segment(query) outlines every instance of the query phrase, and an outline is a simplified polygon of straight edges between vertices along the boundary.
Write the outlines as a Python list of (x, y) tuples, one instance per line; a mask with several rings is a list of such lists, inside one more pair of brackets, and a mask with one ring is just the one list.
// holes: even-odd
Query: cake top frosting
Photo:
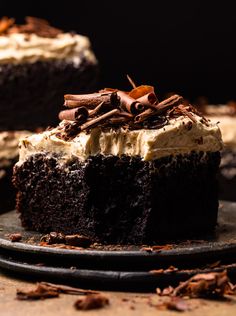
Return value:
[(96, 59), (92, 51), (89, 39), (85, 36), (68, 32), (63, 32), (60, 30), (51, 26), (47, 21), (41, 19), (30, 17), (26, 17), (26, 24), (20, 25), (16, 25), (14, 19), (4, 18), (0, 20), (0, 64), (12, 63), (14, 64), (25, 63), (33, 63), (39, 61), (56, 60), (60, 60), (62, 59), (66, 61), (71, 62), (78, 67), (83, 59), (88, 60), (92, 64), (96, 63)]
[(152, 86), (143, 85), (138, 87), (134, 86), (130, 92), (126, 92), (115, 89), (104, 89), (96, 93), (81, 95), (65, 95), (65, 105), (67, 109), (59, 113), (59, 117), (62, 121), (57, 127), (22, 139), (20, 143), (20, 155), (19, 164), (23, 163), (29, 156), (42, 152), (57, 155), (59, 161), (63, 163), (76, 157), (84, 161), (92, 155), (140, 156), (144, 160), (152, 160), (171, 155), (188, 154), (193, 151), (200, 152), (215, 152), (222, 149), (222, 140), (220, 130), (217, 124), (213, 124), (199, 113), (195, 108), (188, 104), (183, 105), (183, 98), (178, 95), (174, 95), (160, 102), (159, 101)]
[(58, 137), (66, 140), (70, 140), (80, 133), (92, 130), (96, 127), (100, 127), (104, 130), (121, 128), (130, 130), (149, 129), (158, 129), (168, 125), (170, 120), (181, 116), (189, 118), (189, 126), (197, 122), (197, 117), (204, 126), (209, 126), (209, 121), (196, 110), (196, 108), (190, 105), (183, 104), (183, 98), (179, 95), (174, 95), (160, 102), (158, 100), (153, 87), (148, 85), (142, 85), (137, 87), (133, 83), (133, 89), (128, 92), (121, 91), (116, 89), (107, 88), (95, 93), (84, 95), (72, 95), (68, 94), (64, 96), (65, 100), (64, 105), (68, 108), (59, 113), (59, 119), (65, 122), (58, 127)]

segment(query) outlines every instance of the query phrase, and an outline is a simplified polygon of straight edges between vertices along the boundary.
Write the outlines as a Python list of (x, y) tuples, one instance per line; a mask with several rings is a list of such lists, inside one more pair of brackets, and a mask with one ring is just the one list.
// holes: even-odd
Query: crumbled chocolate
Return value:
[[(45, 235), (41, 237), (40, 241), (40, 245), (42, 246), (55, 245), (59, 248), (71, 249), (69, 248), (71, 247), (80, 247), (85, 248), (89, 247), (92, 243), (91, 239), (83, 235), (78, 234), (68, 235), (64, 235), (63, 233), (51, 232), (50, 233)], [(59, 246), (62, 245), (62, 247)]]
[(36, 289), (27, 291), (19, 290), (18, 289), (16, 294), (18, 300), (37, 300), (50, 298), (54, 298), (59, 296), (59, 292), (52, 287), (47, 285), (41, 284), (43, 283), (38, 283)]
[(65, 294), (78, 295), (98, 295), (98, 292), (96, 291), (82, 289), (64, 285), (56, 284), (45, 282), (40, 282), (36, 284), (36, 288), (32, 290), (26, 291), (21, 290), (17, 290), (17, 299), (22, 300), (37, 300), (51, 298), (59, 297), (60, 292), (61, 293)]
[(0, 35), (1, 35), (7, 32), (10, 27), (15, 23), (15, 20), (13, 18), (3, 17), (4, 18), (0, 19)]
[(227, 294), (232, 288), (230, 285), (229, 279), (226, 270), (222, 272), (216, 272), (197, 274), (192, 277), (188, 280), (179, 284), (176, 288), (169, 287), (163, 290), (157, 289), (157, 294), (163, 296), (163, 295), (178, 296), (194, 298), (220, 298)]
[(21, 233), (14, 233), (9, 235), (9, 239), (13, 242), (19, 242), (22, 238), (22, 237)]
[(78, 299), (75, 303), (74, 305), (76, 309), (81, 310), (86, 310), (97, 309), (102, 308), (108, 305), (109, 305), (109, 301), (108, 297), (102, 294), (90, 294), (92, 295), (87, 295), (86, 297)]
[[(163, 101), (159, 102), (152, 86), (144, 85), (136, 87), (131, 79), (128, 78), (134, 88), (129, 92), (120, 91), (116, 89), (105, 89), (101, 90), (97, 93), (78, 95), (74, 95), (68, 94), (64, 96), (65, 100), (64, 105), (69, 109), (59, 112), (59, 119), (63, 120), (67, 120), (61, 132), (56, 134), (57, 137), (66, 140), (71, 140), (82, 131), (86, 130), (88, 131), (92, 128), (98, 126), (104, 129), (111, 128), (118, 128), (120, 127), (131, 130), (144, 128), (151, 129), (163, 128), (168, 123), (170, 118), (181, 116), (185, 116), (189, 117), (190, 121), (186, 126), (189, 131), (192, 127), (192, 122), (196, 122), (195, 114), (199, 115), (203, 120), (204, 124), (208, 124), (206, 118), (205, 120), (195, 108), (188, 104), (184, 104), (184, 99), (178, 95), (172, 95)], [(87, 110), (85, 115), (85, 109)]]
[(79, 295), (84, 295), (99, 294), (99, 292), (91, 290), (83, 289), (69, 286), (58, 284), (51, 283), (45, 282), (40, 282), (41, 285), (50, 287), (52, 289), (59, 292), (60, 293), (68, 294)]
[(50, 233), (45, 235), (41, 237), (40, 241), (43, 242), (45, 242), (49, 244), (56, 244), (65, 243), (65, 235), (62, 233), (54, 232), (50, 232)]
[(66, 235), (65, 238), (65, 243), (71, 246), (73, 246), (85, 248), (89, 247), (91, 245), (92, 241), (91, 239), (85, 236), (77, 234), (73, 234), (75, 235)]
[(173, 249), (173, 245), (169, 244), (165, 244), (167, 245), (155, 245), (148, 247), (142, 247), (141, 249), (142, 251), (153, 252), (158, 252), (164, 250), (168, 250)]
[(62, 33), (62, 31), (58, 29), (51, 26), (50, 25), (47, 21), (39, 18), (31, 17), (30, 18), (29, 16), (25, 18), (26, 23), (22, 25), (19, 25), (15, 24), (15, 20), (5, 17), (0, 20), (0, 34), (6, 34), (18, 33), (31, 34), (35, 34), (41, 37), (55, 38), (57, 35)]

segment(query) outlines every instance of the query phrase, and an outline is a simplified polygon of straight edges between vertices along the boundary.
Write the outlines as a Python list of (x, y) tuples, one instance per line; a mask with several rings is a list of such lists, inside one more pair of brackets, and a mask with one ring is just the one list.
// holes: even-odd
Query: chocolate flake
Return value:
[(77, 234), (73, 234), (75, 235), (66, 235), (65, 238), (65, 243), (72, 246), (87, 248), (88, 247), (92, 244), (92, 240), (89, 238), (85, 236)]
[(58, 35), (62, 33), (62, 31), (58, 29), (51, 26), (50, 25), (46, 20), (34, 17), (29, 16), (25, 18), (26, 22), (24, 25), (17, 25), (15, 24), (11, 26), (8, 30), (7, 34), (18, 33), (31, 34), (35, 34), (41, 37), (54, 38)]
[(22, 300), (37, 300), (51, 298), (59, 297), (60, 292), (61, 293), (73, 295), (98, 295), (98, 292), (96, 291), (82, 289), (64, 285), (56, 284), (45, 282), (40, 282), (36, 284), (36, 288), (28, 291), (18, 290), (17, 291), (16, 296), (17, 294), (17, 299)]
[(52, 244), (65, 243), (65, 235), (63, 233), (51, 232), (50, 233), (45, 235), (41, 237), (40, 241), (43, 242), (45, 242), (49, 244)]
[(18, 289), (16, 294), (18, 300), (37, 300), (50, 298), (54, 298), (59, 296), (59, 295), (58, 291), (53, 288), (53, 287), (39, 283), (37, 283), (37, 285), (36, 289), (27, 291), (19, 290)]
[(168, 295), (175, 296), (180, 296), (194, 298), (222, 298), (226, 294), (227, 294), (230, 287), (229, 279), (226, 270), (222, 272), (216, 272), (197, 274), (192, 277), (188, 280), (180, 283), (177, 287), (172, 290), (172, 288), (167, 290), (165, 288), (161, 293), (159, 288), (156, 292), (160, 295), (163, 295), (164, 291), (167, 291)]
[(90, 294), (92, 295), (87, 295), (86, 297), (78, 299), (75, 303), (74, 305), (76, 309), (81, 310), (86, 310), (99, 309), (109, 305), (109, 301), (108, 297), (102, 294)]
[(21, 233), (14, 233), (9, 235), (9, 239), (13, 242), (19, 242), (22, 238), (22, 237)]

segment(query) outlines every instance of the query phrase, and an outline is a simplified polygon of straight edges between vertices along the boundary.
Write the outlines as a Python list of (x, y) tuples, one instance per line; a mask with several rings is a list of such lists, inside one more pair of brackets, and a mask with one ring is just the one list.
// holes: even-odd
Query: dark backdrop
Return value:
[(104, 1), (94, 0), (74, 1), (70, 0), (26, 1), (0, 1), (0, 14), (15, 17), (22, 23), (24, 15), (30, 15), (48, 19), (53, 25), (66, 30), (74, 30), (90, 37), (93, 47), (101, 66), (100, 87), (107, 86), (129, 88), (125, 75), (128, 73), (138, 84), (144, 83), (155, 85), (161, 96), (169, 91), (176, 91), (193, 100), (200, 95), (206, 95), (211, 102), (225, 102), (231, 99), (236, 99), (235, 77), (236, 71), (236, 41), (235, 37), (236, 23), (234, 5), (234, 1), (152, 1), (148, 0), (124, 1)]

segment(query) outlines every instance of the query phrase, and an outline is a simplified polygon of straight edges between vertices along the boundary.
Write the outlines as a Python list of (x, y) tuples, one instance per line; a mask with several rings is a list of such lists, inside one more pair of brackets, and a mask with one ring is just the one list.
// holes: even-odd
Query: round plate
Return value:
[[(171, 249), (158, 251), (144, 251), (141, 246), (134, 246), (118, 247), (119, 250), (106, 250), (112, 247), (104, 245), (103, 250), (91, 249), (82, 249), (82, 250), (54, 248), (39, 246), (39, 242), (42, 234), (35, 232), (25, 231), (21, 226), (16, 212), (12, 211), (8, 213), (0, 215), (0, 247), (17, 255), (21, 258), (23, 253), (25, 259), (32, 258), (47, 260), (51, 262), (60, 259), (60, 262), (65, 262), (70, 266), (79, 264), (81, 268), (98, 269), (111, 270), (145, 270), (156, 269), (161, 265), (173, 264), (172, 265), (184, 266), (190, 263), (198, 265), (203, 262), (218, 260), (222, 258), (235, 257), (236, 253), (236, 203), (226, 202), (221, 202), (219, 210), (219, 224), (214, 236), (209, 236), (203, 240), (183, 241), (173, 244)], [(19, 232), (23, 235), (21, 242), (11, 242), (9, 239), (9, 234)]]
[(188, 269), (190, 270), (181, 270), (158, 273), (142, 271), (114, 271), (98, 270), (78, 269), (74, 267), (72, 268), (67, 268), (60, 266), (48, 266), (41, 264), (34, 264), (20, 261), (12, 258), (7, 255), (0, 255), (0, 267), (7, 270), (14, 271), (14, 275), (17, 273), (24, 276), (30, 277), (30, 280), (34, 279), (37, 280), (47, 280), (55, 282), (61, 282), (70, 284), (74, 284), (81, 287), (89, 288), (96, 288), (114, 290), (129, 290), (140, 291), (153, 290), (157, 287), (162, 287), (171, 285), (174, 286), (183, 281), (198, 273), (219, 272), (226, 269), (231, 280), (235, 280), (236, 274), (236, 263), (232, 264), (223, 265), (215, 267)]

